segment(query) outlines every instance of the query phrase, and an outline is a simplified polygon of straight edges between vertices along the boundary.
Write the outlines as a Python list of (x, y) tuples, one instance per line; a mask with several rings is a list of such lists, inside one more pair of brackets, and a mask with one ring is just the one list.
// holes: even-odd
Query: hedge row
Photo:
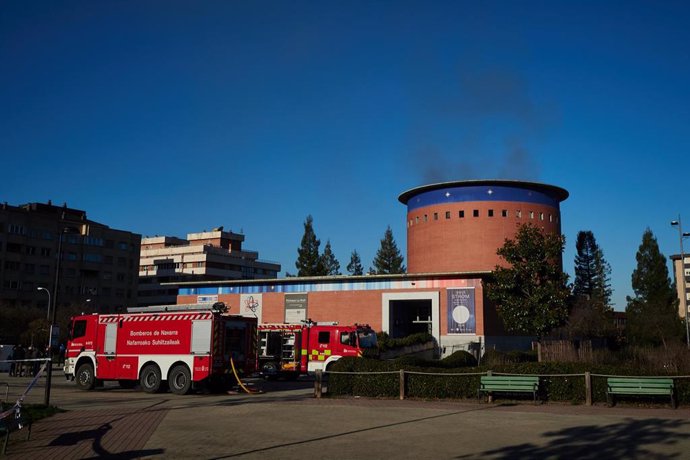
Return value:
[[(528, 362), (500, 365), (450, 368), (442, 364), (431, 367), (428, 362), (420, 362), (426, 366), (415, 365), (414, 360), (406, 359), (387, 361), (357, 358), (341, 358), (329, 370), (337, 372), (352, 372), (358, 374), (329, 374), (328, 393), (332, 395), (354, 395), (368, 397), (386, 397), (397, 398), (399, 394), (399, 369), (414, 373), (405, 375), (406, 386), (405, 391), (406, 397), (425, 399), (457, 399), (476, 398), (480, 382), (480, 375), (470, 375), (491, 371), (495, 373), (541, 375), (539, 398), (545, 401), (584, 403), (586, 394), (584, 374), (588, 372), (603, 375), (646, 375), (630, 368), (606, 365), (595, 365), (584, 363), (544, 363)], [(676, 396), (679, 404), (690, 404), (690, 379), (675, 379)], [(593, 402), (606, 402), (606, 378), (592, 376), (592, 394)], [(389, 374), (377, 374), (375, 373), (397, 371)], [(563, 376), (563, 374), (581, 374), (574, 376)], [(416, 372), (434, 375), (421, 375)]]

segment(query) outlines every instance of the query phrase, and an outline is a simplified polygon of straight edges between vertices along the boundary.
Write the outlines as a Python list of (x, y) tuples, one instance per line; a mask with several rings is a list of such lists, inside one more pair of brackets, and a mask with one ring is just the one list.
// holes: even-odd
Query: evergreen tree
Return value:
[(577, 236), (576, 247), (577, 253), (575, 259), (575, 279), (573, 287), (573, 294), (576, 296), (581, 296), (601, 302), (606, 308), (610, 308), (610, 302), (612, 291), (610, 285), (610, 275), (611, 271), (610, 266), (604, 258), (603, 253), (591, 231), (580, 231)]
[(627, 316), (626, 332), (629, 342), (640, 345), (662, 345), (666, 347), (669, 342), (682, 340), (683, 332), (683, 325), (678, 315), (677, 308), (677, 297), (670, 279), (665, 256), (660, 253), (657, 241), (650, 229), (646, 229), (636, 256), (637, 266), (632, 275), (632, 286), (635, 297), (627, 297)]
[(323, 268), (324, 272), (323, 274), (327, 276), (332, 275), (341, 275), (340, 269), (340, 265), (338, 261), (332, 251), (330, 241), (329, 239), (324, 247), (324, 251), (321, 257), (321, 264)]
[(508, 263), (507, 267), (496, 266), (492, 277), (486, 284), (489, 298), (495, 302), (499, 314), (508, 330), (524, 334), (536, 336), (539, 344), (546, 333), (565, 324), (568, 316), (567, 300), (570, 294), (567, 284), (568, 275), (561, 270), (561, 259), (565, 241), (561, 235), (547, 234), (533, 225), (526, 224), (519, 227), (514, 240), (506, 240), (504, 246), (498, 249), (497, 253)]
[(376, 274), (400, 274), (405, 273), (406, 268), (403, 264), (404, 259), (399, 250), (393, 236), (390, 226), (388, 226), (385, 232), (384, 237), (381, 241), (381, 245), (373, 261), (373, 268), (369, 270), (372, 271)]
[(573, 287), (573, 301), (568, 324), (567, 331), (572, 338), (612, 337), (615, 333), (612, 317), (613, 310), (610, 305), (610, 300), (612, 291), (610, 287), (610, 267), (604, 258), (603, 252), (597, 244), (592, 231), (580, 231), (577, 237), (575, 263), (575, 281)]
[(313, 219), (311, 215), (308, 215), (304, 224), (304, 233), (301, 241), (301, 245), (298, 249), (298, 258), (295, 264), (298, 271), (297, 276), (320, 276), (324, 274), (324, 270), (322, 264), (322, 260), (319, 253), (320, 240), (317, 239), (313, 228)]
[(349, 274), (354, 276), (357, 275), (363, 275), (363, 268), (360, 257), (355, 249), (351, 254), (351, 258), (349, 263), (347, 266), (347, 270)]

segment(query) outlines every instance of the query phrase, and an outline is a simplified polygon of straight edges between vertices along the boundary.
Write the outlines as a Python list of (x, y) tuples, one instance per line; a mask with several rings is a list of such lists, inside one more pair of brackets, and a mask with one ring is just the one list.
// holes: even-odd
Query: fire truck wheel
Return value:
[(168, 385), (172, 393), (182, 395), (187, 394), (191, 388), (191, 375), (189, 369), (184, 365), (176, 365), (170, 372), (168, 380)]
[(92, 364), (88, 363), (85, 363), (80, 365), (77, 371), (76, 376), (76, 383), (79, 388), (83, 390), (91, 390), (95, 387), (96, 381)]
[(160, 390), (161, 386), (161, 373), (159, 368), (155, 364), (151, 364), (144, 367), (141, 372), (140, 377), (140, 385), (143, 390), (148, 393), (156, 393)]

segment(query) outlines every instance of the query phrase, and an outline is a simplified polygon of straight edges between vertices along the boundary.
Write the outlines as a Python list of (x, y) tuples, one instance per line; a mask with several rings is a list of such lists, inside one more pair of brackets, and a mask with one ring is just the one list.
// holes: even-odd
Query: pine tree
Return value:
[(489, 298), (495, 302), (499, 314), (508, 330), (535, 336), (539, 345), (544, 335), (553, 329), (561, 326), (566, 322), (568, 315), (567, 300), (570, 294), (567, 284), (568, 275), (563, 272), (560, 263), (565, 242), (561, 235), (547, 234), (533, 225), (526, 224), (519, 227), (514, 240), (506, 240), (504, 245), (496, 252), (510, 265), (506, 267), (496, 266), (493, 276), (486, 284)]
[(363, 268), (360, 257), (355, 249), (351, 254), (351, 259), (347, 266), (347, 270), (350, 275), (354, 276), (359, 275), (363, 275)]
[(670, 279), (665, 256), (660, 253), (657, 241), (650, 229), (646, 229), (636, 256), (637, 266), (632, 275), (632, 286), (635, 297), (628, 297), (626, 333), (630, 342), (639, 345), (662, 345), (667, 346), (669, 342), (682, 340), (683, 326), (677, 312), (677, 297)]
[(610, 300), (612, 291), (610, 287), (610, 266), (604, 258), (602, 250), (597, 244), (592, 231), (580, 231), (577, 237), (575, 263), (575, 279), (573, 287), (573, 300), (567, 328), (568, 333), (572, 338), (613, 337), (615, 333), (612, 317), (612, 310)]
[(321, 276), (324, 272), (321, 259), (319, 252), (320, 240), (317, 239), (313, 228), (313, 219), (311, 215), (308, 215), (304, 224), (304, 233), (301, 241), (301, 245), (298, 249), (298, 258), (295, 264), (298, 271), (297, 276)]
[(406, 268), (403, 264), (404, 259), (399, 250), (393, 236), (390, 226), (388, 226), (385, 232), (384, 237), (381, 241), (381, 245), (373, 261), (373, 268), (369, 271), (373, 271), (377, 274), (400, 274), (405, 273)]
[(341, 275), (340, 269), (340, 265), (338, 261), (332, 251), (330, 241), (329, 239), (324, 247), (324, 251), (321, 257), (321, 265), (323, 268), (323, 275), (328, 276)]
[(610, 275), (611, 271), (610, 266), (604, 258), (603, 253), (591, 231), (580, 231), (577, 236), (576, 247), (577, 253), (575, 259), (575, 279), (573, 287), (573, 294), (595, 300), (603, 304), (606, 308), (610, 308), (610, 302), (612, 291), (610, 285)]

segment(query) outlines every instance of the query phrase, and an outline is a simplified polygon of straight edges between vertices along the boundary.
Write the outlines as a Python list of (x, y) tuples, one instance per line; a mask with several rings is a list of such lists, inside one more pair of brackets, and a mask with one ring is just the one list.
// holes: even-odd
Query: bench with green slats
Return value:
[(670, 396), (672, 407), (676, 407), (674, 388), (674, 382), (672, 378), (653, 378), (631, 377), (613, 377), (607, 379), (607, 401), (610, 407), (615, 405), (615, 396), (621, 395), (658, 396)]
[(480, 387), (478, 390), (478, 399), (482, 393), (486, 393), (490, 399), (494, 393), (500, 392), (505, 393), (532, 393), (535, 404), (537, 400), (537, 393), (539, 386), (539, 376), (502, 376), (489, 375), (480, 377)]

